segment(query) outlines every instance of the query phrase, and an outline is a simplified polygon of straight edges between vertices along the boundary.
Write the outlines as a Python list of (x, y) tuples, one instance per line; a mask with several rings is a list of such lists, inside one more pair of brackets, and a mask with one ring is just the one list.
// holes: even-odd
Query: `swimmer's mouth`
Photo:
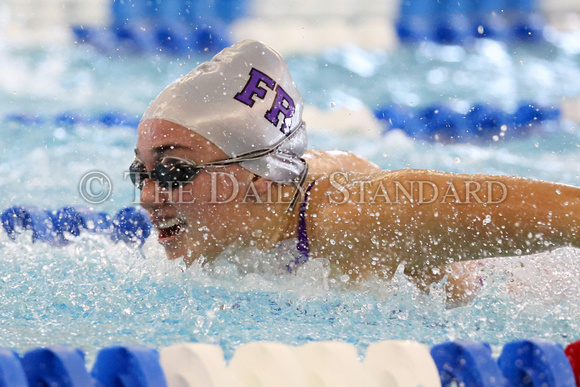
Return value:
[(185, 223), (182, 219), (174, 218), (167, 221), (157, 224), (156, 227), (158, 231), (158, 240), (162, 243), (168, 243), (177, 237), (185, 228)]

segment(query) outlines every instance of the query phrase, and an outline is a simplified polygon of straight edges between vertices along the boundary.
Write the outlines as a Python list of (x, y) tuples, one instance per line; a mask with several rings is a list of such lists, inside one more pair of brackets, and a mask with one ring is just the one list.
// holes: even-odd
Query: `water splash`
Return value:
[(197, 341), (222, 345), (229, 357), (240, 343), (256, 340), (274, 340), (297, 345), (312, 340), (343, 340), (356, 344), (362, 352), (369, 343), (379, 340), (399, 338), (418, 340), (429, 344), (460, 337), (500, 344), (517, 337), (543, 337), (565, 343), (577, 333), (580, 288), (575, 279), (580, 273), (580, 250), (562, 249), (528, 258), (499, 259), (486, 269), (485, 286), (467, 305), (451, 309), (446, 302), (442, 283), (433, 285), (429, 294), (419, 291), (400, 268), (391, 280), (374, 278), (357, 284), (346, 284), (330, 276), (325, 260), (314, 260), (293, 274), (279, 272), (277, 267), (264, 264), (267, 253), (254, 251), (247, 256), (260, 264), (250, 266), (237, 256), (223, 256), (211, 265), (195, 264), (187, 270), (181, 262), (167, 261), (161, 247), (150, 238), (142, 250), (108, 241), (104, 236), (86, 235), (64, 248), (54, 248), (21, 240), (15, 243), (2, 238), (0, 250), (3, 264), (0, 268), (2, 319), (0, 323), (0, 345), (22, 351), (34, 347), (58, 343), (80, 346), (92, 357), (98, 348), (121, 343), (143, 343), (156, 347), (178, 342)]

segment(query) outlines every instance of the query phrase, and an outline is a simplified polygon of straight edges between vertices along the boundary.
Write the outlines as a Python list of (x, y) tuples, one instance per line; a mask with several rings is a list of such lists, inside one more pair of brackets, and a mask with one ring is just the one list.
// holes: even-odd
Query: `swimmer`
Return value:
[(163, 90), (144, 113), (139, 125), (135, 158), (130, 168), (133, 181), (141, 191), (140, 201), (158, 232), (158, 238), (170, 259), (182, 258), (187, 265), (201, 259), (209, 263), (233, 245), (236, 249), (255, 248), (265, 250), (293, 247), (292, 258), (286, 266), (291, 272), (310, 259), (321, 257), (329, 259), (333, 274), (347, 274), (356, 281), (374, 275), (389, 278), (402, 263), (407, 274), (425, 287), (447, 274), (454, 276), (449, 292), (459, 294), (479, 283), (475, 271), (481, 258), (530, 254), (562, 246), (580, 247), (580, 188), (511, 176), (471, 175), (412, 169), (387, 171), (351, 153), (307, 150), (306, 123), (302, 120), (303, 102), (284, 60), (277, 52), (260, 42), (246, 40), (227, 48)]

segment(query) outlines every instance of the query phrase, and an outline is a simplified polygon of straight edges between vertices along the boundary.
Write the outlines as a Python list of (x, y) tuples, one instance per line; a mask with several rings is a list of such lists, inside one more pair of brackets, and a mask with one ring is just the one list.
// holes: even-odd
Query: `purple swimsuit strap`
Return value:
[(297, 240), (297, 248), (299, 255), (295, 259), (295, 265), (301, 265), (307, 262), (309, 258), (310, 254), (309, 244), (307, 235), (306, 220), (306, 211), (308, 207), (308, 200), (309, 194), (315, 182), (313, 181), (308, 187), (305, 192), (304, 197), (300, 205), (299, 212), (298, 221)]

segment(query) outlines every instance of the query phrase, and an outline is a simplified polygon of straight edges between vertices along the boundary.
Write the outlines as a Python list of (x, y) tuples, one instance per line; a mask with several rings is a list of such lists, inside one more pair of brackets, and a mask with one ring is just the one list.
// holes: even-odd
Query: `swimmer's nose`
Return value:
[(168, 193), (166, 189), (161, 188), (155, 180), (151, 179), (146, 179), (143, 183), (143, 187), (141, 191), (140, 199), (140, 203), (143, 208), (147, 210), (153, 210), (166, 204), (167, 200)]

